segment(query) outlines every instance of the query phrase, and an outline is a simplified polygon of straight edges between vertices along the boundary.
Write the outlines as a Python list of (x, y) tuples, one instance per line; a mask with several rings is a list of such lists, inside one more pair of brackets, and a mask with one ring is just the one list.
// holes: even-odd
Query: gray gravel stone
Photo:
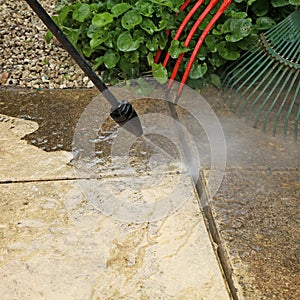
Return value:
[[(67, 88), (90, 87), (94, 85), (86, 77), (85, 75), (63, 48), (55, 42), (47, 44), (44, 38), (47, 31), (46, 27), (38, 18), (25, 1), (12, 1), (0, 0), (0, 86), (12, 86), (36, 88)], [(55, 0), (39, 0), (40, 4), (44, 7), (51, 16), (54, 11)]]

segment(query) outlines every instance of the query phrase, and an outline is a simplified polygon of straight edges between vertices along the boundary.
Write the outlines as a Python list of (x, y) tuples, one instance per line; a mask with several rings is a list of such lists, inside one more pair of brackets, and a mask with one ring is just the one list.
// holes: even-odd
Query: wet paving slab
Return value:
[[(151, 97), (145, 101), (133, 100), (134, 106), (140, 115), (148, 115), (157, 122), (149, 121), (146, 127), (151, 129), (147, 135), (150, 140), (138, 139), (129, 143), (130, 149), (126, 146), (127, 137), (121, 133), (117, 139), (114, 133), (118, 127), (107, 118), (108, 106), (104, 107), (105, 121), (102, 113), (99, 118), (103, 125), (98, 133), (102, 137), (93, 144), (88, 143), (87, 150), (92, 149), (97, 155), (93, 157), (91, 169), (84, 160), (75, 160), (71, 151), (78, 128), (83, 115), (97, 94), (95, 90), (73, 91), (51, 91), (48, 96), (46, 91), (3, 90), (0, 97), (0, 114), (12, 116), (22, 119), (25, 133), (7, 121), (5, 128), (9, 127), (16, 145), (16, 153), (20, 149), (18, 157), (22, 156), (22, 146), (31, 147), (25, 151), (31, 162), (37, 156), (41, 162), (49, 162), (51, 169), (41, 163), (34, 172), (33, 162), (28, 168), (31, 172), (22, 174), (22, 159), (12, 159), (10, 165), (16, 164), (16, 168), (0, 166), (4, 180), (34, 178), (55, 179), (62, 175), (66, 179), (82, 177), (82, 181), (47, 182), (3, 184), (1, 189), (4, 198), (11, 193), (19, 201), (2, 207), (3, 212), (11, 212), (14, 217), (7, 214), (8, 221), (1, 224), (1, 234), (6, 236), (11, 245), (6, 244), (1, 259), (5, 266), (8, 288), (3, 287), (6, 293), (12, 287), (24, 299), (32, 297), (32, 286), (28, 280), (24, 282), (25, 293), (21, 292), (22, 278), (27, 277), (41, 285), (41, 289), (33, 289), (37, 296), (48, 290), (50, 299), (60, 297), (65, 286), (71, 286), (71, 280), (78, 280), (78, 289), (74, 287), (68, 296), (73, 300), (76, 293), (95, 299), (101, 294), (107, 295), (105, 299), (119, 299), (131, 297), (141, 283), (137, 299), (160, 299), (162, 293), (173, 299), (227, 299), (219, 275), (212, 275), (219, 283), (216, 296), (204, 288), (211, 285), (207, 279), (199, 280), (200, 270), (196, 271), (195, 282), (203, 282), (196, 289), (194, 284), (183, 284), (182, 289), (172, 292), (167, 277), (168, 272), (158, 271), (159, 276), (132, 271), (133, 258), (135, 254), (119, 255), (127, 246), (126, 238), (114, 237), (111, 229), (119, 233), (118, 221), (111, 216), (119, 210), (109, 210), (101, 197), (92, 197), (93, 201), (87, 202), (76, 189), (92, 194), (100, 195), (94, 188), (102, 175), (105, 184), (118, 190), (122, 195), (121, 199), (140, 200), (149, 195), (147, 204), (151, 204), (151, 185), (156, 177), (163, 187), (168, 190), (167, 182), (172, 182), (185, 191), (191, 190), (193, 185), (185, 182), (186, 169), (182, 168), (182, 156), (175, 148), (178, 139), (172, 137), (169, 120), (159, 120), (158, 114), (168, 115), (168, 109), (165, 103)], [(244, 120), (233, 114), (223, 102), (220, 93), (212, 88), (203, 91), (201, 99), (188, 91), (182, 99), (177, 109), (181, 122), (188, 132), (199, 153), (204, 187), (212, 187), (215, 182), (208, 179), (212, 171), (211, 166), (213, 159), (217, 172), (223, 171), (223, 138), (217, 135), (216, 150), (212, 153), (208, 132), (220, 131), (214, 120), (200, 113), (204, 106), (198, 104), (203, 100), (212, 108), (220, 124), (226, 145), (226, 168), (221, 175), (221, 183), (216, 176), (216, 186), (207, 189), (212, 221), (218, 236), (216, 240), (212, 233), (211, 240), (226, 253), (225, 265), (234, 284), (238, 299), (299, 299), (299, 293), (299, 185), (299, 169), (300, 165), (299, 144), (280, 136), (275, 138), (245, 124)], [(96, 262), (90, 270), (101, 277), (87, 275), (78, 270), (79, 277), (68, 279), (60, 283), (53, 277), (52, 264), (60, 271), (69, 273), (74, 262), (70, 253), (76, 253), (77, 249), (61, 249), (61, 242), (76, 237), (74, 244), (86, 243), (77, 234), (76, 225), (87, 236), (93, 237), (81, 249), (80, 271), (87, 268), (88, 255), (103, 255), (100, 250), (92, 253), (92, 239), (101, 232), (99, 222), (99, 209), (102, 217), (108, 225), (103, 227), (113, 238), (95, 242), (110, 248), (115, 259), (103, 258), (99, 267)], [(191, 270), (201, 265), (199, 255), (206, 259), (203, 250), (194, 261), (200, 261), (190, 269), (190, 250), (201, 249), (207, 242), (198, 244), (193, 241), (189, 251), (183, 252), (185, 257), (171, 262), (180, 269), (173, 270), (168, 263), (166, 268), (174, 271), (174, 285), (192, 276), (184, 272), (178, 277), (182, 269)], [(15, 244), (21, 227), (30, 232), (44, 229), (47, 234), (27, 249), (30, 253), (24, 259), (24, 245)], [(31, 214), (27, 207), (37, 200), (27, 202), (26, 198), (37, 199), (44, 187), (46, 191), (45, 203), (36, 205), (37, 215), (45, 216), (46, 225), (19, 215), (23, 211)], [(145, 223), (125, 226), (121, 221), (124, 232), (136, 240), (138, 235), (154, 238), (151, 231), (145, 230)], [(167, 199), (165, 207), (170, 211), (177, 211), (170, 227), (182, 224), (177, 218), (186, 209), (187, 201), (180, 206), (178, 202)], [(63, 229), (51, 236), (48, 245), (53, 251), (49, 254), (46, 249), (38, 248), (37, 243), (42, 244), (49, 238), (49, 228), (60, 222)], [(102, 289), (100, 277), (113, 279), (113, 274), (129, 269), (130, 280), (120, 276), (118, 281), (108, 280)], [(122, 186), (130, 184), (133, 173), (140, 179), (132, 183), (131, 199)], [(151, 253), (149, 266), (158, 262), (156, 249), (149, 248)], [(44, 211), (48, 209), (60, 212), (48, 222)], [(32, 274), (28, 276), (28, 266), (24, 262), (28, 257), (33, 261)], [(113, 145), (118, 145), (127, 152), (124, 160), (121, 155)], [(142, 193), (132, 187), (147, 183)], [(48, 263), (41, 263), (44, 254), (49, 255)], [(192, 230), (183, 228), (182, 239)], [(22, 271), (20, 277), (12, 271), (19, 267)], [(92, 223), (98, 224), (92, 232), (87, 232)], [(200, 210), (194, 212), (204, 225)], [(157, 221), (149, 225), (160, 227), (163, 222)], [(120, 186), (114, 184), (117, 177), (122, 178)], [(120, 96), (132, 97), (132, 93), (126, 95), (123, 88)], [(78, 278), (90, 278), (84, 285)], [(39, 154), (34, 152), (38, 145), (43, 151)], [(53, 186), (62, 191), (58, 197)], [(17, 102), (23, 103), (19, 113)], [(70, 222), (68, 218), (72, 213), (75, 217)], [(145, 253), (145, 243), (139, 253)], [(61, 269), (57, 266), (58, 261), (63, 263)], [(153, 290), (153, 298), (146, 293)], [(155, 130), (163, 125), (166, 130)], [(87, 221), (76, 223), (76, 218)], [(163, 288), (160, 280), (167, 281)], [(186, 199), (182, 194), (178, 193), (180, 199)], [(162, 233), (157, 231), (154, 240)], [(203, 241), (209, 240), (207, 232)], [(135, 228), (134, 235), (128, 228)], [(43, 271), (40, 264), (50, 271)], [(2, 134), (2, 142), (8, 138)], [(176, 249), (182, 249), (179, 241)], [(158, 257), (170, 257), (168, 253)], [(43, 284), (39, 277), (47, 279)], [(64, 233), (71, 231), (71, 237)], [(153, 213), (155, 208), (148, 206)], [(107, 260), (111, 268), (107, 269)], [(202, 265), (202, 271), (208, 268)], [(135, 216), (142, 211), (138, 209)], [(46, 152), (49, 156), (43, 157)]]
[[(38, 106), (32, 111), (18, 113), (17, 110), (7, 109), (20, 100), (14, 90), (9, 98), (8, 90), (1, 99), (0, 269), (1, 269), (0, 292), (2, 299), (231, 299), (198, 203), (199, 200), (190, 176), (177, 162), (180, 162), (180, 154), (174, 148), (176, 140), (173, 141), (168, 118), (158, 122), (159, 115), (151, 115), (153, 111), (167, 112), (166, 106), (148, 100), (140, 106), (135, 106), (140, 115), (144, 112), (151, 116), (143, 121), (150, 124), (152, 134), (146, 132), (147, 140), (132, 142), (123, 135), (119, 139), (114, 137), (115, 144), (110, 142), (110, 136), (117, 129), (111, 121), (105, 119), (103, 127), (107, 138), (103, 139), (112, 150), (105, 150), (100, 154), (88, 135), (87, 153), (90, 146), (97, 155), (93, 156), (91, 167), (86, 156), (74, 159), (74, 153), (70, 152), (80, 118), (91, 100), (84, 100), (79, 112), (76, 105), (77, 119), (70, 122), (64, 120), (67, 110), (60, 114), (57, 106), (60, 102), (56, 102), (61, 91), (51, 91), (49, 95), (50, 111), (47, 112), (47, 102), (40, 104), (39, 97), (23, 94), (32, 107)], [(67, 127), (69, 136), (62, 147), (54, 148), (58, 140), (53, 141), (51, 131), (60, 129), (63, 136)], [(156, 127), (165, 123), (167, 131), (164, 134), (172, 140), (159, 139)], [(79, 99), (84, 99), (85, 91), (66, 92), (67, 98), (77, 94)], [(39, 147), (33, 141), (39, 137), (48, 141)], [(133, 146), (122, 148), (122, 153), (117, 152), (128, 139)], [(31, 94), (45, 93), (45, 91), (29, 91)], [(68, 100), (60, 101), (68, 107)], [(108, 113), (105, 107), (102, 109), (105, 115)], [(124, 164), (123, 149), (126, 150)], [(57, 114), (52, 114), (55, 106)], [(101, 164), (106, 159), (108, 164)], [(98, 148), (107, 149), (102, 145)]]
[(106, 216), (87, 201), (78, 185), (72, 182), (16, 184), (2, 185), (0, 191), (1, 198), (0, 259), (1, 279), (0, 283), (2, 299), (154, 299), (229, 299), (226, 289), (211, 247), (207, 233), (203, 228), (203, 222), (198, 204), (191, 192), (191, 184), (183, 189), (186, 201), (176, 212), (160, 221), (129, 223)]
[(247, 299), (299, 299), (300, 265), (299, 257), (300, 247), (299, 213), (300, 177), (299, 169), (286, 171), (280, 170), (257, 170), (259, 171), (230, 169), (226, 173), (220, 190), (211, 202), (212, 209), (216, 224), (227, 250), (232, 265), (235, 279), (241, 287), (241, 295)]
[[(212, 108), (221, 123), (226, 143), (227, 159), (222, 182), (216, 193), (207, 196), (204, 203), (208, 208), (208, 218), (215, 233), (214, 240), (224, 251), (225, 261), (229, 267), (228, 274), (232, 279), (239, 299), (300, 299), (300, 278), (299, 248), (300, 242), (299, 218), (300, 208), (299, 204), (300, 196), (300, 148), (299, 143), (289, 139), (284, 140), (282, 134), (275, 137), (247, 125), (244, 119), (233, 114), (223, 102), (221, 93), (213, 89), (208, 89), (201, 94)], [(209, 141), (205, 132), (201, 132), (193, 118), (183, 111), (179, 110), (180, 119), (192, 131), (200, 133), (197, 144), (200, 152), (204, 153), (202, 161), (204, 167), (202, 171), (203, 184), (209, 192), (209, 186), (215, 184), (208, 181), (212, 157), (205, 149), (209, 148)], [(201, 108), (194, 103), (194, 111)]]

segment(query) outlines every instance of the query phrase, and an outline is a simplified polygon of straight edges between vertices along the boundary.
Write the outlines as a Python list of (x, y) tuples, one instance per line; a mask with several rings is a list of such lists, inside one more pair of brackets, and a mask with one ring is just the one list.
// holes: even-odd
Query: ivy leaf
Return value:
[(78, 20), (77, 21), (82, 23), (83, 22), (90, 16), (90, 9), (89, 4), (81, 4), (78, 8), (74, 10), (72, 16), (74, 20)]
[(252, 26), (251, 19), (238, 19), (232, 18), (227, 20), (226, 20), (224, 24), (224, 31), (231, 33), (227, 35), (226, 34), (225, 39), (230, 42), (236, 42), (242, 39), (250, 34), (252, 30)]
[(280, 7), (285, 6), (289, 4), (289, 0), (271, 0), (271, 3), (273, 7)]
[(51, 31), (49, 30), (47, 30), (47, 33), (45, 35), (45, 39), (48, 44), (50, 43), (53, 37), (53, 35)]
[(269, 9), (269, 2), (264, 0), (258, 0), (252, 5), (252, 9), (256, 16), (260, 17), (263, 16), (267, 14)]
[(105, 29), (101, 29), (94, 32), (93, 35), (92, 39), (90, 41), (90, 47), (93, 49), (97, 47), (103, 43), (109, 38), (109, 34), (108, 31), (104, 30)]
[(120, 4), (116, 4), (111, 10), (112, 13), (117, 17), (121, 15), (127, 11), (131, 8), (131, 5), (127, 3), (118, 3)]
[(217, 52), (216, 43), (216, 38), (212, 35), (208, 35), (205, 40), (205, 43), (210, 51), (214, 53), (215, 52)]
[(167, 82), (168, 80), (168, 76), (167, 69), (161, 64), (153, 64), (152, 67), (152, 73), (154, 77), (159, 83), (163, 84)]
[(133, 40), (137, 41), (141, 43), (143, 43), (146, 39), (147, 41), (147, 36), (146, 38), (145, 33), (143, 30), (138, 29), (134, 31), (133, 34)]
[(93, 67), (94, 70), (97, 70), (99, 66), (103, 64), (103, 56), (99, 56), (101, 57), (98, 57), (94, 60)]
[(126, 77), (132, 78), (136, 77), (136, 75), (138, 68), (136, 64), (131, 64), (133, 63), (128, 62), (128, 60), (123, 57), (121, 57), (119, 65), (120, 68)]
[(135, 51), (129, 52), (128, 51), (125, 55), (125, 58), (131, 63), (138, 63), (140, 60), (140, 55), (138, 50)]
[(221, 89), (222, 85), (220, 77), (216, 74), (212, 73), (211, 75), (210, 73), (210, 77), (211, 83), (219, 89)]
[(120, 51), (127, 52), (133, 51), (138, 49), (140, 45), (139, 41), (134, 41), (129, 31), (127, 31), (120, 34), (117, 40), (117, 46)]
[(147, 0), (140, 0), (136, 2), (135, 6), (140, 14), (147, 17), (151, 17), (154, 11), (153, 4)]
[(235, 60), (240, 57), (240, 52), (235, 49), (234, 49), (233, 45), (231, 48), (230, 45), (232, 44), (229, 44), (224, 41), (221, 41), (217, 46), (218, 52), (220, 55), (222, 57), (227, 60)]
[(151, 35), (156, 31), (158, 30), (158, 29), (152, 20), (148, 18), (147, 18), (143, 20), (140, 26), (141, 28)]
[(177, 40), (172, 40), (171, 45), (169, 49), (169, 52), (172, 58), (178, 58), (180, 54), (190, 51), (189, 50), (188, 48), (184, 46), (183, 42), (181, 42)]
[[(105, 3), (107, 8), (110, 10), (121, 1), (117, 0), (106, 0), (108, 1), (103, 2), (105, 1), (102, 2)], [(99, 4), (103, 3), (101, 2), (103, 1), (99, 2)]]
[(168, 0), (149, 0), (152, 2), (160, 5), (163, 6), (173, 7), (173, 5), (172, 1)]
[(68, 16), (68, 14), (72, 11), (72, 7), (70, 6), (67, 6), (63, 7), (60, 11), (58, 16), (54, 16), (51, 18), (56, 17), (59, 24), (63, 24), (63, 23)]
[(127, 12), (126, 12), (122, 18), (121, 21), (122, 27), (128, 30), (133, 29), (135, 26), (140, 24), (143, 20), (142, 16), (136, 11), (135, 10), (131, 10)]
[(295, 5), (296, 6), (300, 5), (300, 0), (289, 0), (289, 2), (291, 5)]
[(88, 45), (90, 44), (85, 44), (83, 47), (82, 51), (84, 55), (84, 56), (89, 58), (94, 51), (94, 49), (93, 49)]
[(103, 12), (105, 13), (97, 14), (95, 15), (92, 20), (92, 24), (96, 27), (102, 27), (112, 22), (113, 22), (113, 15), (107, 12)]
[(202, 78), (205, 74), (207, 72), (208, 68), (206, 63), (203, 63), (202, 65), (197, 62), (199, 61), (194, 61), (194, 62), (189, 74), (189, 78), (193, 79), (197, 79)]
[(80, 29), (76, 29), (64, 27), (64, 31), (66, 35), (69, 39), (73, 45), (76, 45), (78, 41), (79, 36), (81, 32)]
[(103, 58), (104, 65), (108, 68), (114, 68), (116, 66), (120, 59), (120, 55), (115, 51), (111, 49), (109, 49), (105, 54)]
[(151, 66), (154, 64), (154, 60), (153, 53), (151, 52), (149, 52), (147, 56), (148, 65)]
[(253, 33), (254, 34), (252, 34), (238, 42), (237, 44), (240, 49), (245, 50), (250, 50), (257, 46), (258, 39), (258, 35)]
[(272, 28), (272, 27), (277, 24), (276, 23), (272, 18), (265, 16), (258, 18), (256, 21), (255, 29), (256, 28), (260, 30), (264, 30)]

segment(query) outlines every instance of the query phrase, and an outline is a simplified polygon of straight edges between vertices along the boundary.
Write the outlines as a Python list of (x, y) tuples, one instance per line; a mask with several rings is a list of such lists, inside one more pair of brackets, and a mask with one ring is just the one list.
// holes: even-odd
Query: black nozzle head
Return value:
[(113, 108), (111, 112), (110, 111), (110, 115), (115, 122), (128, 131), (138, 137), (143, 135), (143, 131), (141, 123), (139, 118), (136, 112), (133, 107), (129, 102), (124, 100), (120, 104), (117, 108)]

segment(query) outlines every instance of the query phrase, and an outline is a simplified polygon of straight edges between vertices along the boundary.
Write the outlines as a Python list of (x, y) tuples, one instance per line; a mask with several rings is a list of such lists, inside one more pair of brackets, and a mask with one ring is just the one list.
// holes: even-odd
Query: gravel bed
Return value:
[[(0, 0), (0, 86), (11, 86), (37, 88), (68, 88), (91, 87), (94, 85), (90, 81), (62, 47), (54, 43), (47, 44), (44, 37), (48, 30), (31, 9), (25, 1), (14, 1)], [(41, 5), (45, 8), (50, 15), (54, 13), (54, 8), (55, 0), (40, 0)]]

